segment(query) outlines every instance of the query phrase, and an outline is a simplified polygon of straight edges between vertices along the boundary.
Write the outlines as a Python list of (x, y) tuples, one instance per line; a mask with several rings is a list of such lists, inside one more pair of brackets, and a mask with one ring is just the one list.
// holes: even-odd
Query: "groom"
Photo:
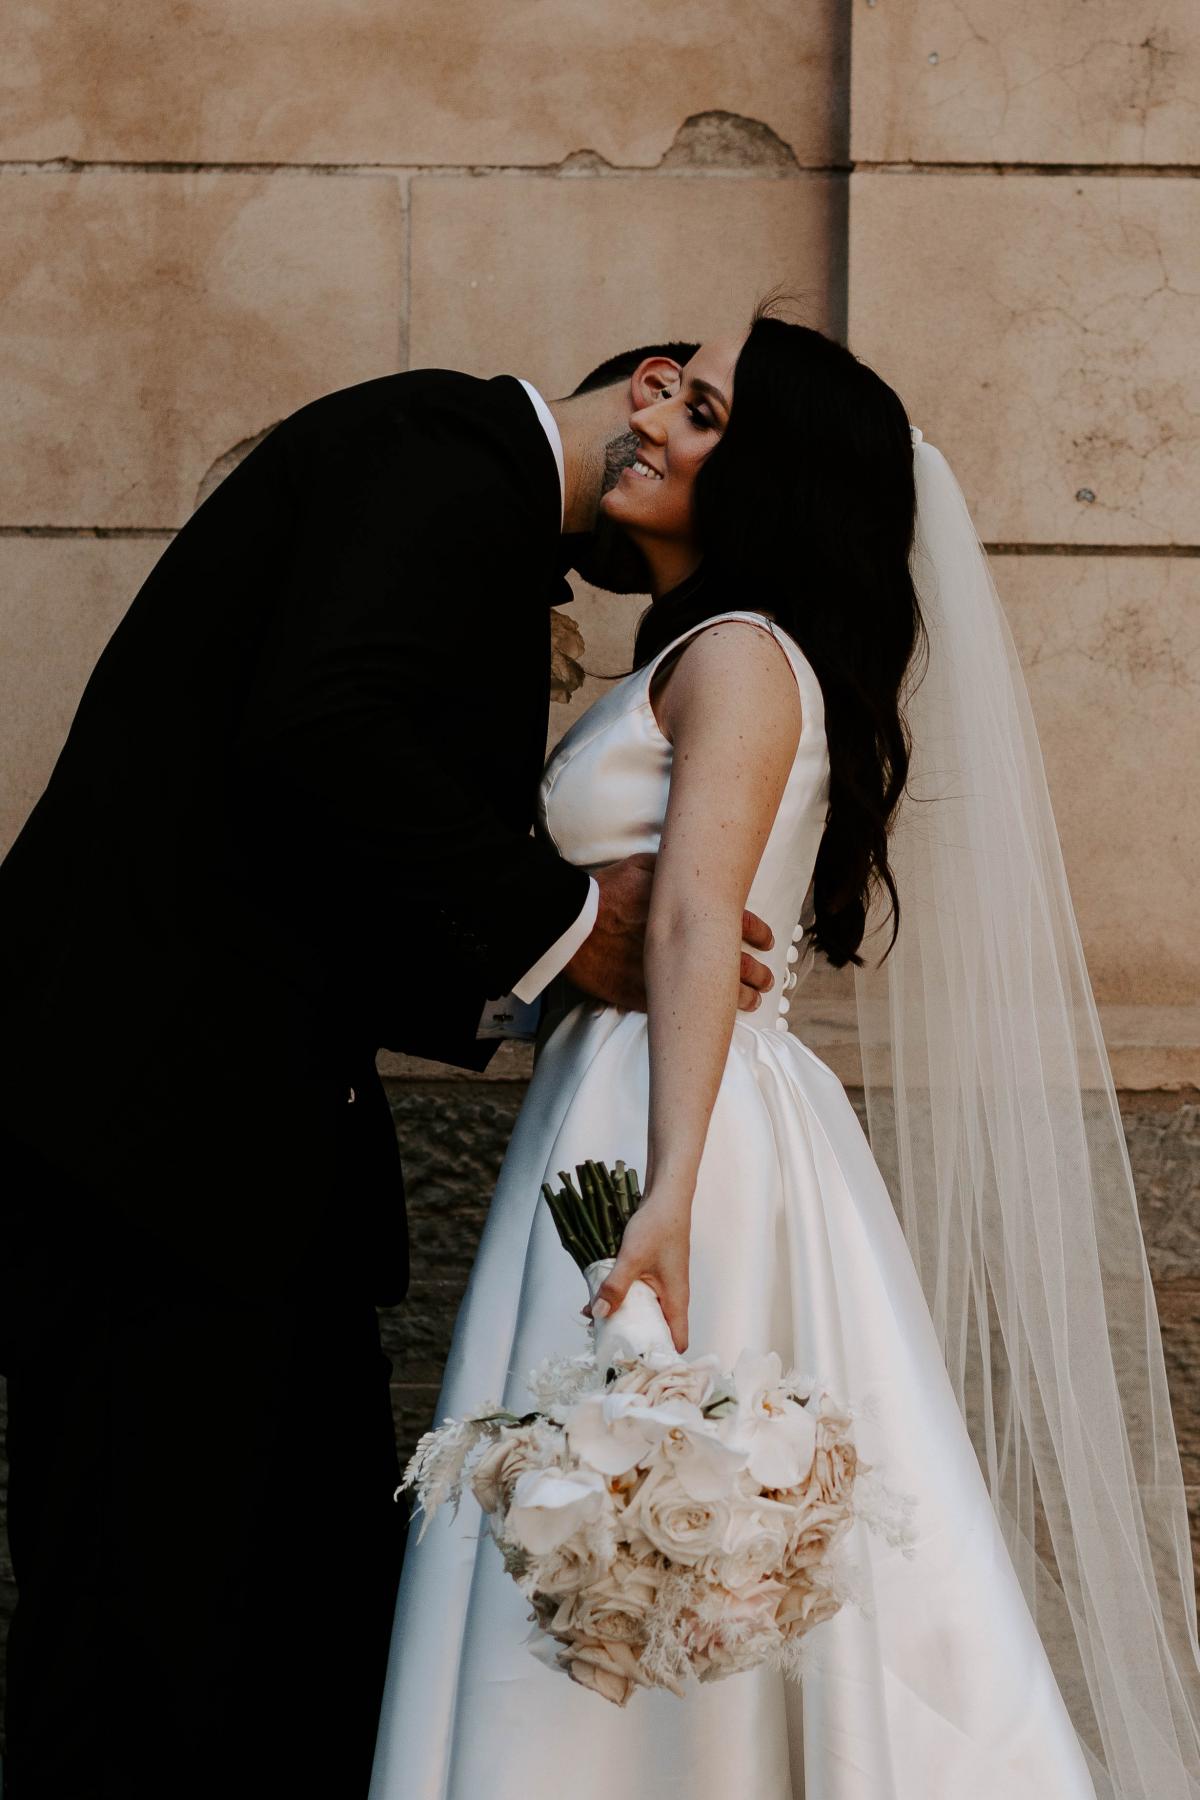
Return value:
[[(558, 972), (598, 999), (638, 1008), (650, 869), (638, 858), (590, 877), (529, 835), (547, 722), (550, 607), (569, 596), (563, 570), (589, 550), (600, 492), (632, 454), (628, 415), (674, 389), (687, 347), (662, 345), (615, 360), (570, 399), (550, 405), (524, 381), (428, 371), (391, 376), (324, 397), (279, 425), (195, 513), (154, 568), (94, 670), (51, 782), (0, 872), (0, 1351), (10, 1390), (10, 1537), (20, 1599), (10, 1638), (7, 1791), (12, 1800), (365, 1794), (401, 1541), (387, 1375), (373, 1305), (404, 1293), (408, 1256), (395, 1134), (374, 1061), (379, 1046), (481, 1069), (495, 1045), (487, 1020), (498, 995), (533, 1002)], [(768, 971), (745, 957), (743, 1005), (755, 1005)]]

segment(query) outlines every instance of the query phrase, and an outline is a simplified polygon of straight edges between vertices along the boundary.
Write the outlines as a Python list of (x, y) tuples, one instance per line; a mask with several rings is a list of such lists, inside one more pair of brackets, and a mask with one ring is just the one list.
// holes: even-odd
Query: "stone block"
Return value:
[(550, 398), (570, 391), (592, 368), (614, 353), (642, 343), (709, 336), (746, 325), (757, 299), (781, 283), (803, 298), (812, 324), (836, 324), (839, 304), (844, 180), (839, 177), (756, 178), (743, 176), (575, 177), (552, 180), (536, 176), (487, 175), (476, 177), (420, 176), (412, 181), (410, 359), (412, 366), (450, 366), (481, 375), (507, 371), (528, 377)]
[(4, 158), (192, 162), (544, 165), (588, 149), (619, 165), (650, 166), (662, 159), (683, 122), (696, 115), (735, 115), (752, 157), (756, 132), (784, 142), (802, 162), (822, 165), (843, 160), (848, 21), (838, 0), (757, 0), (679, 0), (651, 11), (631, 0), (590, 7), (568, 0), (499, 7), (480, 0), (363, 0), (350, 8), (332, 0), (264, 0), (250, 8), (229, 0), (181, 0), (161, 22), (142, 8), (104, 7), (82, 14), (66, 0), (35, 0), (4, 13), (0, 58), (9, 74), (0, 134)]
[[(438, 1385), (393, 1384), (391, 1388), (392, 1407), (400, 1466), (403, 1471), (421, 1434), (434, 1424), (439, 1390)], [(402, 1498), (400, 1504), (409, 1504)]]
[(1200, 159), (1200, 115), (1194, 98), (1200, 77), (1200, 18), (1191, 0), (1073, 0), (1069, 3), (1032, 8), (1022, 0), (910, 0), (905, 4), (859, 0), (852, 12), (851, 138), (854, 161), (1152, 164), (1193, 164)]
[(1172, 179), (859, 173), (851, 180), (849, 341), (899, 392), (912, 418), (948, 457), (966, 494), (982, 537), (993, 543), (1195, 544), (1198, 538), (1195, 496), (1200, 480), (1200, 374), (1193, 348), (1200, 323), (1200, 192), (1196, 183)]
[(1176, 1006), (1200, 1000), (1200, 949), (1183, 924), (1192, 914), (1200, 873), (1200, 794), (1184, 773), (1200, 761), (1200, 564), (1195, 558), (1109, 556), (994, 556), (993, 569), (1028, 682), (1069, 879), (1094, 987), (1102, 1003)]
[(8, 265), (6, 351), (0, 376), (0, 396), (10, 422), (0, 486), (0, 525), (173, 527), (189, 516), (205, 471), (232, 448), (319, 394), (396, 369), (401, 331), (403, 284), (403, 210), (400, 183), (391, 177), (128, 173), (39, 174), (5, 180), (0, 191)]
[[(1200, 1105), (1186, 1101), (1173, 1108), (1150, 1100), (1133, 1108), (1126, 1103), (1123, 1118), (1149, 1263), (1155, 1283), (1164, 1291), (1172, 1282), (1190, 1282), (1200, 1296)], [(1200, 1335), (1200, 1305), (1195, 1314), (1195, 1328)]]
[(1200, 1284), (1193, 1280), (1167, 1283), (1156, 1291), (1172, 1411), (1185, 1482), (1193, 1486), (1200, 1483)]
[(0, 717), (3, 721), (4, 754), (0, 772), (0, 857), (8, 850), (45, 785), (68, 731), (81, 694), (99, 654), (168, 540), (12, 537), (0, 539)]

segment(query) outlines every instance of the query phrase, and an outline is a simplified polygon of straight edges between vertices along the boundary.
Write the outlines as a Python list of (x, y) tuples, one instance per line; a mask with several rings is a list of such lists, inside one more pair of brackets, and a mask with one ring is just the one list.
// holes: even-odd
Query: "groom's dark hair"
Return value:
[(596, 368), (573, 390), (573, 397), (629, 379), (642, 361), (655, 357), (665, 357), (682, 364), (689, 362), (698, 349), (699, 345), (681, 342), (673, 342), (636, 348), (611, 357)]

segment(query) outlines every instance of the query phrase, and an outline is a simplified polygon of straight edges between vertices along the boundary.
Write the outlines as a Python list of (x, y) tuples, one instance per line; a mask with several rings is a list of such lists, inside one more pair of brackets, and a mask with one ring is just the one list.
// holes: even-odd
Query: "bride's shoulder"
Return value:
[(802, 707), (795, 666), (783, 634), (768, 614), (725, 614), (703, 625), (662, 659), (651, 682), (650, 700), (660, 729), (671, 739), (692, 723), (702, 723), (711, 730), (724, 724), (735, 730), (753, 715), (757, 725), (767, 726), (772, 734), (801, 735)]

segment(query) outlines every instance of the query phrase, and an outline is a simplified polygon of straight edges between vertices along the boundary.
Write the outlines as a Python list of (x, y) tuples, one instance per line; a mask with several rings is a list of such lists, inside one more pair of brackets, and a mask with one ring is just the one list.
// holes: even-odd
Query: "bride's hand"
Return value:
[(677, 1350), (682, 1354), (688, 1345), (690, 1221), (690, 1193), (684, 1200), (667, 1191), (657, 1194), (651, 1189), (641, 1203), (624, 1231), (619, 1257), (585, 1314), (600, 1318), (618, 1310), (635, 1278), (644, 1281), (656, 1294)]

